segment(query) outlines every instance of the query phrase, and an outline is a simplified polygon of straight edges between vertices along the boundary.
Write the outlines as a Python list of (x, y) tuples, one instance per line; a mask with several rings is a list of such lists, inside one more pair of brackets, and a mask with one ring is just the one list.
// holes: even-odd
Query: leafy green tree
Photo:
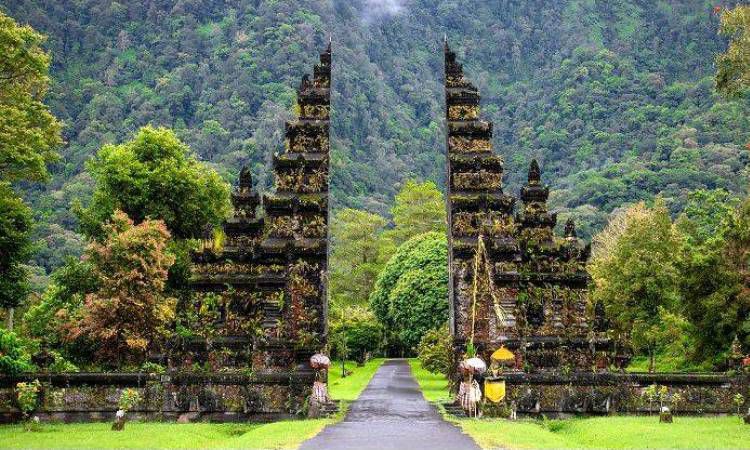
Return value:
[(91, 202), (86, 209), (80, 210), (81, 228), (87, 236), (102, 237), (102, 226), (112, 215), (115, 210), (122, 210), (136, 223), (141, 223), (148, 218), (162, 220), (175, 238), (181, 239), (201, 237), (208, 227), (219, 225), (229, 212), (229, 187), (216, 172), (190, 155), (190, 149), (178, 139), (170, 129), (146, 127), (140, 129), (133, 140), (119, 145), (105, 145), (86, 165), (96, 184)]
[(744, 5), (738, 5), (733, 8), (723, 10), (720, 17), (720, 23), (719, 34), (729, 38), (729, 44), (727, 50), (716, 57), (716, 88), (722, 94), (731, 97), (740, 96), (750, 85), (750, 6)]
[(707, 190), (701, 189), (690, 193), (685, 207), (675, 223), (676, 227), (685, 238), (688, 245), (693, 246), (700, 246), (715, 238), (723, 240), (727, 220), (740, 204), (740, 200), (724, 189)]
[(395, 197), (394, 205), (391, 210), (395, 227), (387, 233), (398, 246), (415, 236), (433, 231), (446, 233), (446, 206), (444, 198), (434, 182), (428, 181), (420, 183), (409, 179)]
[[(100, 281), (94, 271), (94, 267), (90, 259), (82, 260), (71, 257), (61, 266), (52, 273), (50, 282), (38, 302), (32, 304), (23, 317), (24, 330), (30, 336), (41, 341), (48, 346), (59, 347), (64, 343), (61, 334), (65, 318), (76, 315), (79, 309), (84, 304), (85, 296), (99, 290)], [(80, 341), (66, 347), (68, 354), (84, 357), (88, 346)]]
[(333, 306), (339, 305), (366, 304), (370, 293), (379, 274), (393, 250), (393, 246), (391, 242), (384, 234), (386, 219), (378, 215), (364, 211), (346, 208), (337, 212), (334, 216), (331, 225), (331, 234), (332, 238), (330, 264), (330, 290), (333, 296)]
[[(748, 269), (750, 265), (750, 200), (746, 200), (730, 212), (723, 211), (719, 214), (720, 226), (715, 233), (702, 239), (686, 239), (681, 264), (683, 279), (681, 285), (686, 315), (694, 327), (696, 345), (692, 355), (697, 362), (707, 361), (717, 367), (723, 364), (735, 335), (741, 337), (745, 347), (750, 343), (750, 277)], [(700, 222), (693, 224), (698, 221), (687, 217), (681, 219), (684, 229), (699, 237)]]
[(15, 194), (10, 183), (21, 181), (42, 181), (48, 178), (47, 164), (58, 157), (54, 149), (62, 143), (61, 134), (62, 125), (50, 112), (48, 106), (43, 103), (49, 83), (50, 55), (41, 47), (46, 38), (28, 26), (20, 26), (0, 10), (0, 307), (6, 308), (8, 328), (13, 329), (14, 310), (24, 299), (29, 289), (27, 272), (22, 265), (27, 262), (31, 255), (30, 231), (31, 227), (31, 212)]
[(351, 357), (359, 363), (364, 363), (367, 355), (376, 355), (381, 349), (384, 337), (383, 327), (377, 320), (371, 310), (361, 306), (350, 306), (341, 310), (331, 324), (332, 341), (340, 344), (336, 345), (338, 353), (344, 348), (346, 355), (336, 355), (340, 357)]
[(448, 313), (448, 301), (447, 244), (445, 235), (438, 232), (431, 232), (414, 237), (400, 246), (388, 262), (379, 276), (370, 298), (370, 305), (377, 318), (385, 326), (387, 335), (390, 340), (389, 349), (409, 353), (413, 352), (426, 332), (442, 325), (446, 322)]
[(31, 211), (7, 184), (0, 183), (0, 307), (7, 309), (7, 328), (13, 330), (13, 325), (14, 310), (25, 298), (29, 290), (27, 269), (22, 265), (27, 262), (31, 254), (30, 232), (32, 224)]
[(21, 372), (32, 370), (32, 366), (30, 363), (28, 354), (26, 354), (23, 344), (16, 334), (12, 331), (0, 328), (0, 374), (11, 375), (15, 375)]
[(657, 201), (653, 207), (648, 207), (643, 203), (639, 203), (614, 216), (605, 229), (594, 238), (594, 248), (589, 267), (594, 283), (592, 300), (603, 304), (618, 331), (632, 337), (636, 350), (647, 353), (650, 359), (649, 369), (653, 370), (654, 357), (660, 346), (669, 343), (656, 340), (660, 307), (673, 312), (679, 305), (679, 274), (678, 270), (679, 238), (663, 201)]
[(631, 336), (634, 347), (641, 349), (645, 349), (648, 356), (648, 366), (650, 372), (656, 370), (663, 371), (678, 371), (694, 367), (689, 365), (688, 356), (694, 347), (693, 332), (691, 325), (685, 317), (678, 313), (670, 311), (660, 305), (656, 319), (647, 321), (641, 318), (636, 319)]
[(50, 56), (42, 47), (46, 38), (28, 26), (20, 26), (12, 19), (0, 11), (0, 182), (13, 182), (23, 180), (41, 181), (47, 179), (48, 174), (46, 165), (58, 157), (54, 150), (62, 143), (61, 134), (62, 124), (51, 114), (48, 106), (43, 103), (50, 81), (49, 76)]

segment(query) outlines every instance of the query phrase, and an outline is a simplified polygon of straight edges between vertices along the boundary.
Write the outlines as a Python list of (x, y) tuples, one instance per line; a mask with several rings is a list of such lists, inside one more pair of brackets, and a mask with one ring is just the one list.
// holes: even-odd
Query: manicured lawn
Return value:
[(356, 399), (364, 389), (374, 374), (384, 361), (383, 358), (370, 360), (362, 367), (357, 367), (355, 363), (351, 362), (346, 362), (346, 370), (352, 371), (352, 374), (344, 378), (341, 377), (341, 361), (334, 361), (329, 371), (329, 393), (335, 399), (346, 401), (352, 401)]
[[(21, 425), (0, 425), (0, 448), (68, 449), (91, 448), (123, 448), (142, 449), (161, 448), (165, 449), (202, 448), (296, 449), (303, 441), (316, 435), (323, 427), (339, 420), (340, 416), (328, 419), (284, 421), (267, 424), (223, 424), (201, 423), (182, 424), (170, 423), (128, 423), (123, 432), (111, 432), (109, 423), (63, 424), (42, 424), (39, 432), (26, 432)], [(340, 378), (340, 361), (337, 367), (339, 371), (332, 371), (329, 375), (330, 392), (333, 398), (347, 402), (356, 399), (384, 360), (371, 360), (363, 368), (347, 362), (347, 370), (353, 370), (352, 375)]]
[(0, 448), (68, 449), (91, 448), (124, 448), (135, 449), (158, 448), (166, 449), (201, 448), (223, 448), (274, 449), (296, 448), (302, 441), (315, 435), (327, 424), (334, 419), (287, 421), (268, 424), (221, 424), (199, 423), (186, 424), (164, 423), (128, 423), (123, 432), (111, 432), (109, 423), (65, 424), (43, 424), (40, 432), (25, 432), (21, 426), (0, 426)]
[[(526, 419), (512, 422), (504, 419), (462, 419), (448, 418), (462, 428), (464, 432), (472, 436), (479, 445), (485, 449), (502, 448), (750, 448), (750, 426), (744, 425), (738, 417), (675, 417), (673, 424), (659, 424), (657, 416), (611, 416), (545, 421)], [(442, 402), (449, 398), (446, 379), (441, 375), (432, 374), (421, 368), (418, 360), (410, 360), (412, 371), (423, 390), (425, 398), (430, 401)]]
[(466, 433), (470, 435), (484, 448), (671, 448), (750, 448), (750, 426), (743, 424), (738, 417), (675, 417), (673, 424), (659, 424), (657, 416), (617, 416), (586, 418), (543, 422), (530, 420), (512, 422), (500, 419), (483, 419), (477, 420), (463, 419), (456, 421)]
[(450, 394), (448, 388), (448, 383), (445, 377), (440, 374), (434, 374), (422, 368), (418, 359), (410, 359), (409, 362), (412, 373), (415, 377), (419, 385), (426, 400), (439, 403), (445, 402), (450, 400)]

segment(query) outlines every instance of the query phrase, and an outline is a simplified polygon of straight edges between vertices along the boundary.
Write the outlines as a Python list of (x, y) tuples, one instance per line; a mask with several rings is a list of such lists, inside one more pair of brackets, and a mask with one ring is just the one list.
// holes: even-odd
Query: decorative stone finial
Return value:
[(738, 359), (738, 360), (741, 359), (744, 355), (742, 351), (742, 347), (739, 339), (737, 334), (736, 333), (732, 343), (730, 347), (730, 357)]
[(240, 172), (239, 179), (239, 188), (252, 188), (252, 175), (250, 170), (247, 166), (243, 166)]
[(568, 238), (577, 238), (577, 234), (574, 221), (573, 218), (569, 218), (566, 222), (564, 232), (565, 237)]
[(310, 86), (311, 85), (308, 73), (302, 76), (298, 92), (303, 92), (307, 90)]
[(529, 184), (537, 184), (540, 182), (541, 176), (540, 168), (536, 159), (532, 159), (529, 169), (528, 176), (528, 180)]

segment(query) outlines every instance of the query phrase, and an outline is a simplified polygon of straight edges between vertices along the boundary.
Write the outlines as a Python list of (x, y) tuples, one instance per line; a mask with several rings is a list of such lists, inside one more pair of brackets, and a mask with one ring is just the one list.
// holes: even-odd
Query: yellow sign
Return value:
[(494, 403), (498, 403), (504, 399), (506, 394), (506, 385), (504, 380), (485, 380), (484, 386), (485, 396), (486, 398)]

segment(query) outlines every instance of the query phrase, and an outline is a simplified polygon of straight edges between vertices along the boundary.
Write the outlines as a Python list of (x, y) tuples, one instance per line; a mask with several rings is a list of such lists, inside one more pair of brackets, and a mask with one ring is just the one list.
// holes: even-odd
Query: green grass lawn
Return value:
[(473, 437), (481, 447), (486, 449), (499, 448), (670, 448), (750, 448), (750, 426), (743, 424), (738, 417), (675, 417), (673, 424), (660, 424), (657, 416), (612, 416), (549, 421), (545, 423), (537, 420), (522, 420), (515, 422), (499, 419), (481, 419), (477, 420), (463, 419), (455, 421), (465, 432)]
[(111, 432), (109, 423), (59, 424), (43, 424), (39, 432), (26, 432), (21, 425), (4, 426), (0, 427), (0, 448), (56, 449), (111, 448), (144, 449), (148, 448), (171, 449), (196, 448), (219, 448), (276, 449), (297, 448), (302, 441), (315, 435), (326, 425), (335, 419), (285, 421), (268, 424), (222, 424), (200, 423), (183, 424), (169, 423), (128, 423), (122, 432)]
[[(0, 448), (57, 449), (101, 448), (162, 449), (204, 448), (296, 449), (303, 441), (314, 436), (327, 425), (340, 420), (341, 414), (334, 418), (311, 420), (294, 420), (263, 424), (223, 424), (201, 423), (182, 424), (170, 423), (128, 423), (123, 432), (111, 432), (109, 423), (60, 424), (42, 424), (39, 432), (26, 432), (21, 425), (0, 425)], [(347, 362), (347, 369), (353, 371), (352, 375), (341, 379), (339, 362), (338, 371), (332, 370), (329, 376), (330, 392), (333, 398), (347, 402), (356, 399), (384, 360), (371, 360), (363, 368)]]
[[(503, 448), (750, 448), (750, 426), (746, 425), (737, 417), (674, 417), (674, 424), (660, 424), (657, 416), (608, 416), (545, 421), (526, 419), (512, 422), (504, 419), (464, 419), (448, 418), (462, 428), (464, 432), (472, 436), (481, 447), (486, 449)], [(432, 374), (421, 368), (419, 360), (410, 360), (412, 371), (420, 385), (427, 400), (440, 403), (450, 398), (447, 382), (444, 376)]]
[(383, 358), (369, 360), (363, 367), (357, 367), (355, 363), (351, 362), (347, 362), (345, 367), (347, 371), (352, 371), (352, 374), (342, 379), (341, 361), (334, 361), (329, 371), (329, 393), (333, 398), (347, 402), (355, 400), (365, 388), (374, 374), (384, 361)]
[(409, 359), (411, 370), (421, 388), (423, 395), (427, 401), (439, 403), (449, 401), (451, 397), (449, 392), (447, 379), (441, 374), (434, 374), (422, 368), (419, 359)]

